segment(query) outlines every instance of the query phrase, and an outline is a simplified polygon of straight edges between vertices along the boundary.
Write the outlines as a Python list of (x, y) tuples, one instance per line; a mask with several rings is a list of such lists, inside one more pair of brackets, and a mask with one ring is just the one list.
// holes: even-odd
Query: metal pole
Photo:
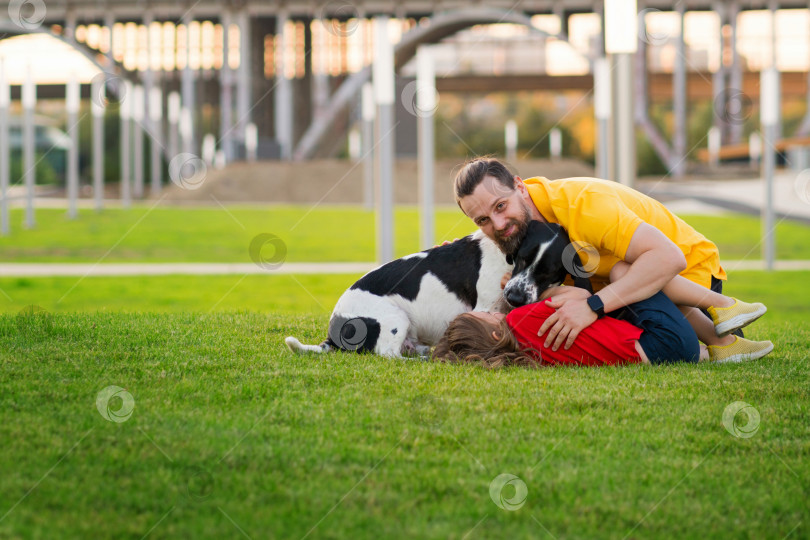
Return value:
[(371, 83), (365, 83), (362, 88), (361, 102), (362, 116), (362, 142), (363, 146), (362, 155), (363, 162), (364, 196), (364, 207), (369, 210), (374, 209), (374, 167), (375, 157), (373, 136), (374, 130), (374, 124), (376, 113), (375, 108), (373, 88)]
[(761, 120), (763, 137), (762, 171), (765, 182), (765, 199), (762, 214), (762, 256), (765, 261), (767, 270), (772, 271), (774, 267), (775, 249), (774, 229), (775, 225), (773, 202), (775, 160), (776, 158), (774, 145), (776, 137), (776, 128), (779, 117), (778, 78), (778, 70), (774, 67), (761, 70), (760, 95)]
[(276, 70), (276, 83), (274, 99), (275, 125), (275, 135), (280, 148), (281, 159), (289, 160), (292, 154), (293, 122), (293, 98), (291, 81), (286, 75), (286, 64), (285, 60), (286, 52), (286, 35), (285, 28), (288, 18), (286, 10), (282, 9), (276, 14), (276, 38), (277, 42), (275, 62)]
[(595, 157), (597, 176), (603, 179), (610, 179), (610, 174), (608, 165), (609, 159), (609, 125), (611, 113), (611, 98), (610, 67), (608, 58), (597, 58), (594, 63), (594, 110), (597, 126), (597, 144)]
[(250, 122), (245, 127), (244, 141), (245, 149), (245, 159), (249, 162), (255, 162), (257, 157), (258, 139), (258, 129), (255, 123)]
[(230, 162), (233, 158), (232, 144), (233, 134), (233, 81), (232, 72), (229, 63), (231, 12), (226, 9), (222, 11), (221, 22), (223, 30), (223, 60), (219, 75), (220, 83), (220, 128), (219, 133), (220, 147), (224, 152), (226, 161)]
[(685, 22), (685, 9), (684, 2), (679, 2), (676, 6), (679, 23), (679, 33), (676, 44), (676, 53), (674, 61), (673, 82), (674, 135), (673, 140), (674, 167), (671, 173), (676, 178), (682, 177), (685, 171), (687, 138), (687, 100), (686, 69)]
[(143, 166), (144, 152), (143, 135), (144, 97), (144, 90), (141, 85), (137, 85), (133, 88), (132, 99), (131, 117), (133, 121), (133, 132), (134, 142), (133, 146), (134, 176), (134, 181), (133, 196), (138, 199), (143, 198), (144, 192), (144, 171)]
[(373, 80), (376, 106), (377, 128), (376, 138), (379, 151), (378, 155), (377, 226), (377, 260), (382, 264), (394, 259), (394, 198), (393, 191), (394, 141), (394, 99), (395, 89), (393, 48), (389, 37), (387, 16), (377, 16), (375, 20), (375, 54), (373, 68)]
[(149, 96), (149, 112), (151, 131), (150, 151), (151, 157), (151, 195), (157, 195), (160, 193), (162, 181), (162, 152), (163, 148), (162, 143), (162, 92), (160, 88), (156, 86), (151, 88)]
[(131, 183), (132, 163), (131, 154), (132, 150), (131, 145), (131, 140), (132, 126), (130, 121), (132, 114), (133, 90), (132, 85), (128, 80), (124, 84), (124, 98), (119, 102), (120, 126), (121, 159), (120, 192), (123, 209), (131, 207)]
[(562, 133), (559, 128), (555, 128), (550, 129), (549, 136), (549, 149), (550, 159), (553, 161), (558, 161), (562, 154)]
[(5, 74), (5, 65), (4, 60), (0, 57), (0, 232), (4, 237), (10, 233), (8, 199), (8, 191), (10, 180), (10, 156), (9, 133), (8, 111), (10, 104), (10, 91)]
[(616, 60), (617, 92), (617, 103), (616, 126), (617, 131), (616, 160), (617, 180), (621, 183), (630, 187), (634, 186), (636, 173), (635, 130), (633, 110), (633, 75), (632, 64), (634, 55), (629, 53), (615, 54)]
[(506, 161), (514, 165), (517, 158), (518, 134), (518, 128), (517, 123), (511, 119), (505, 123), (504, 132), (504, 143), (505, 145)]
[(193, 123), (192, 112), (194, 108), (194, 73), (191, 68), (191, 48), (192, 44), (191, 39), (190, 25), (193, 20), (193, 16), (190, 9), (183, 18), (186, 34), (186, 61), (181, 78), (181, 84), (182, 104), (180, 126), (184, 153), (194, 153)]
[(243, 142), (247, 145), (246, 137), (248, 125), (252, 124), (251, 109), (251, 76), (250, 72), (252, 59), (251, 58), (251, 19), (246, 7), (242, 7), (237, 15), (237, 19), (240, 32), (240, 38), (239, 49), (240, 61), (237, 73), (236, 106), (237, 116), (236, 130), (237, 138), (243, 138)]
[(91, 87), (91, 95), (95, 97), (91, 101), (91, 113), (93, 121), (92, 128), (93, 191), (96, 211), (101, 211), (103, 208), (104, 192), (104, 122), (105, 82), (103, 78), (97, 77), (92, 80)]
[(435, 245), (434, 192), (435, 145), (434, 126), (434, 112), (437, 105), (436, 100), (435, 66), (432, 50), (429, 46), (422, 45), (417, 49), (417, 106), (419, 129), (418, 139), (420, 211), (421, 223), (420, 232), (422, 249), (427, 249)]
[(30, 229), (35, 226), (34, 203), (36, 178), (35, 161), (35, 134), (34, 111), (36, 104), (36, 89), (33, 79), (30, 63), (27, 67), (27, 71), (22, 90), (22, 105), (24, 110), (23, 127), (23, 165), (26, 190), (26, 204), (25, 227)]
[(168, 146), (167, 151), (170, 159), (179, 154), (179, 127), (181, 107), (180, 94), (176, 92), (169, 92), (167, 99), (168, 138)]
[(79, 175), (79, 147), (80, 143), (79, 132), (78, 116), (80, 105), (80, 86), (75, 72), (71, 74), (66, 90), (66, 103), (68, 132), (71, 140), (71, 145), (68, 153), (67, 178), (68, 217), (74, 220), (77, 216), (77, 206)]
[(612, 146), (611, 168), (616, 171), (613, 179), (631, 187), (635, 184), (635, 140), (633, 98), (633, 58), (638, 48), (638, 18), (636, 0), (605, 0), (605, 31), (606, 51), (611, 57), (614, 64), (615, 114), (612, 118), (615, 132), (615, 142)]

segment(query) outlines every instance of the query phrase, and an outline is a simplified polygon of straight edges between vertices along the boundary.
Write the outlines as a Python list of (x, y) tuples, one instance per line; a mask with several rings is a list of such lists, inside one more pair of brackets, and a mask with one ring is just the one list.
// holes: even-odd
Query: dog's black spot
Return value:
[(391, 330), (391, 333), (394, 335), (396, 335), (398, 331), (399, 330), (395, 328)]
[(325, 343), (337, 348), (348, 351), (365, 352), (373, 352), (379, 337), (381, 330), (379, 322), (375, 319), (367, 317), (355, 317), (351, 318), (340, 316), (334, 316), (329, 320), (328, 338)]
[(419, 292), (422, 279), (428, 273), (435, 275), (446, 287), (471, 309), (477, 302), (477, 280), (480, 272), (483, 255), (478, 242), (471, 235), (443, 246), (440, 246), (421, 252), (427, 254), (423, 257), (418, 256), (392, 261), (369, 273), (354, 284), (351, 288), (367, 291), (378, 296), (397, 294), (410, 301), (414, 301)]

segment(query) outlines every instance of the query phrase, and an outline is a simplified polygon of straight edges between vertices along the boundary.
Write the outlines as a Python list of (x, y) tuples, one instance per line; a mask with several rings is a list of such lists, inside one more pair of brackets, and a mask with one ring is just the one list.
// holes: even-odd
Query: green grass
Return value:
[[(497, 371), (338, 353), (319, 358), (291, 356), (282, 347), (282, 338), (291, 333), (312, 341), (323, 337), (325, 316), (246, 313), (91, 313), (0, 315), (0, 476), (0, 537), (7, 538), (226, 538), (778, 538), (807, 537), (810, 369), (806, 307), (794, 313), (768, 315), (751, 329), (754, 335), (774, 339), (778, 350), (765, 360), (739, 365), (685, 365), (666, 367), (511, 369)], [(525, 506), (512, 512), (498, 508), (489, 497), (490, 482), (503, 472), (516, 475), (528, 488)], [(135, 399), (131, 418), (121, 423), (106, 421), (96, 409), (97, 393), (111, 385), (123, 386)], [(723, 427), (723, 410), (736, 400), (751, 404), (761, 416), (759, 428), (752, 438), (735, 438)], [(109, 408), (119, 410), (122, 401), (114, 397)], [(512, 497), (515, 488), (505, 487), (503, 497)]]
[[(104, 311), (127, 312), (199, 312), (244, 310), (260, 312), (314, 314), (328, 315), (339, 297), (360, 275), (285, 275), (171, 276), (124, 278), (101, 277), (80, 279), (75, 277), (31, 278), (0, 278), (0, 312), (15, 313), (28, 306), (37, 305), (51, 312)], [(752, 301), (768, 298), (776, 318), (790, 318), (806, 310), (810, 278), (809, 271), (785, 272), (734, 271), (730, 274), (724, 293)]]
[[(498, 371), (339, 353), (316, 358), (291, 356), (282, 345), (287, 334), (311, 343), (322, 341), (331, 307), (358, 275), (173, 276), (140, 278), (3, 278), (0, 287), (0, 538), (617, 538), (808, 538), (810, 340), (807, 272), (732, 272), (725, 292), (769, 305), (769, 313), (745, 331), (752, 338), (774, 340), (776, 351), (761, 361), (737, 365), (682, 365), (663, 367), (508, 369)], [(373, 259), (372, 215), (355, 209), (319, 209), (305, 217), (301, 209), (286, 208), (195, 210), (162, 208), (84, 214), (79, 221), (65, 222), (61, 212), (38, 212), (40, 228), (0, 239), (2, 261), (95, 261), (119, 242), (104, 261), (248, 261), (247, 244), (263, 231), (281, 236), (289, 246), (288, 261)], [(758, 256), (756, 221), (745, 218), (688, 218), (719, 245), (725, 259)], [(515, 474), (528, 488), (525, 506), (513, 512), (500, 509), (489, 496), (490, 484), (501, 473)], [(131, 418), (119, 423), (104, 420), (95, 403), (100, 390), (113, 385), (125, 388), (135, 399)], [(723, 410), (736, 400), (752, 405), (761, 418), (752, 438), (736, 438), (723, 426)], [(781, 224), (779, 232), (781, 258), (810, 259), (806, 228)], [(414, 210), (399, 210), (400, 253), (416, 250)], [(469, 231), (469, 223), (454, 209), (439, 218), (439, 229), (452, 238)], [(114, 412), (124, 403), (117, 396), (108, 403)]]
[[(103, 257), (103, 262), (251, 262), (248, 250), (251, 240), (259, 234), (268, 233), (280, 237), (286, 246), (286, 260), (296, 262), (344, 261), (361, 262), (375, 260), (374, 213), (353, 207), (306, 207), (284, 206), (209, 208), (147, 207), (139, 206), (130, 210), (110, 209), (98, 214), (89, 210), (82, 211), (77, 220), (67, 220), (64, 211), (45, 209), (37, 212), (38, 226), (31, 230), (22, 229), (18, 224), (22, 219), (21, 211), (12, 211), (12, 220), (17, 226), (8, 237), (0, 237), (0, 262), (95, 262)], [(396, 253), (400, 256), (418, 251), (418, 211), (406, 208), (396, 211)], [(463, 236), (473, 231), (475, 226), (456, 208), (436, 212), (437, 242)]]
[[(374, 213), (352, 207), (301, 207), (291, 206), (188, 208), (138, 206), (130, 210), (109, 209), (99, 214), (89, 210), (82, 211), (78, 220), (68, 221), (63, 210), (45, 209), (37, 211), (38, 226), (30, 231), (21, 228), (22, 210), (12, 211), (13, 232), (9, 237), (0, 237), (0, 262), (173, 262), (251, 262), (247, 247), (256, 235), (264, 233), (274, 234), (282, 239), (286, 248), (286, 260), (293, 262), (332, 261), (370, 261), (375, 259)], [(760, 259), (760, 220), (749, 216), (732, 215), (728, 216), (683, 216), (686, 220), (718, 245), (723, 259)], [(777, 259), (810, 259), (810, 227), (783, 221), (776, 229)], [(396, 213), (396, 252), (398, 256), (418, 251), (418, 214), (415, 208), (399, 208)], [(462, 236), (474, 230), (474, 226), (458, 209), (450, 207), (436, 210), (436, 242)]]

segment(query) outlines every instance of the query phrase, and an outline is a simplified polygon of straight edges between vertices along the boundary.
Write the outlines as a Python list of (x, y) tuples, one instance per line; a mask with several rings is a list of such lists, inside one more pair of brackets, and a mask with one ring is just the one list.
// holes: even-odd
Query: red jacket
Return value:
[(506, 316), (506, 321), (520, 344), (531, 356), (546, 364), (593, 365), (614, 365), (642, 362), (635, 348), (635, 343), (642, 333), (641, 329), (625, 321), (607, 317), (597, 320), (578, 335), (570, 349), (566, 350), (561, 346), (556, 352), (543, 346), (547, 335), (538, 336), (537, 333), (544, 322), (555, 310), (542, 301), (514, 309)]

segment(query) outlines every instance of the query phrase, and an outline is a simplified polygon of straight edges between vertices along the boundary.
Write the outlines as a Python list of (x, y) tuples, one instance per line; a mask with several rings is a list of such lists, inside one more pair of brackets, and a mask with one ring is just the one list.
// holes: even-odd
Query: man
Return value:
[[(701, 340), (708, 346), (710, 358), (715, 361), (738, 361), (759, 358), (769, 353), (774, 346), (768, 341), (754, 342), (726, 333), (729, 325), (739, 329), (765, 313), (763, 304), (748, 304), (722, 295), (722, 282), (727, 276), (720, 265), (717, 247), (655, 200), (616, 182), (586, 178), (576, 178), (552, 181), (537, 177), (522, 181), (495, 158), (476, 158), (466, 163), (456, 176), (454, 188), (457, 202), (464, 213), (507, 254), (517, 250), (530, 220), (557, 223), (567, 231), (572, 242), (594, 248), (585, 266), (596, 269), (592, 278), (596, 299), (583, 289), (571, 287), (549, 304), (557, 310), (540, 329), (541, 334), (549, 330), (546, 345), (556, 349), (564, 343), (567, 350), (580, 332), (604, 314), (650, 297), (661, 290), (679, 307)], [(630, 264), (625, 273), (611, 282), (609, 273), (619, 260)], [(711, 316), (707, 317), (700, 309), (707, 309)]]

